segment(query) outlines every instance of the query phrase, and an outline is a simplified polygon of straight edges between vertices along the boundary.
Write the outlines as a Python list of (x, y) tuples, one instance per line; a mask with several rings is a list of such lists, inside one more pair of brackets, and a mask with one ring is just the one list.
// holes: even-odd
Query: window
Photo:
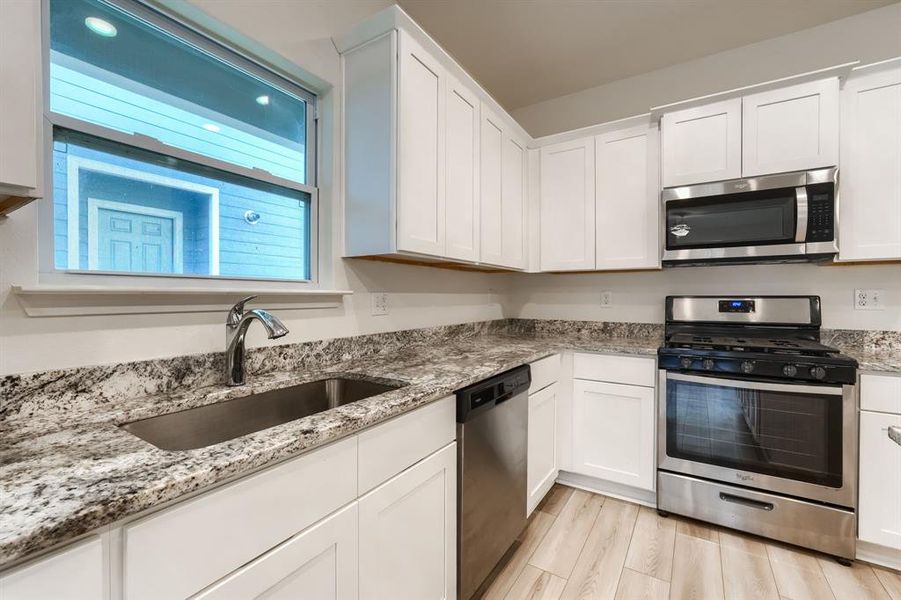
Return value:
[(295, 84), (142, 5), (125, 0), (50, 0), (49, 118), (53, 124), (53, 261), (55, 269), (68, 271), (267, 279), (312, 280), (316, 202), (313, 153), (315, 97)]

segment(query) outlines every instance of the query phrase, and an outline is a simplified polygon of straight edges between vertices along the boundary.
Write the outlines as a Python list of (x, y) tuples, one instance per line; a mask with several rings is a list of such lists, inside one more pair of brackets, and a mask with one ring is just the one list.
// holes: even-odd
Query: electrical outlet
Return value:
[(387, 315), (389, 311), (388, 300), (388, 294), (383, 292), (380, 292), (371, 294), (371, 315), (378, 316)]
[(608, 308), (612, 307), (613, 303), (613, 295), (612, 291), (602, 291), (600, 297), (600, 306), (603, 308)]
[(873, 289), (866, 290), (862, 289), (857, 289), (854, 293), (854, 308), (857, 310), (883, 310), (883, 305), (882, 301), (885, 290)]

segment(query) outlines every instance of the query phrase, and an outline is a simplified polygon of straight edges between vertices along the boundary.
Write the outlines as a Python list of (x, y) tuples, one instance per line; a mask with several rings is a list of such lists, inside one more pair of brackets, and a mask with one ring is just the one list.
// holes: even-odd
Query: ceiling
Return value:
[[(814, 26), (890, 4), (898, 0), (396, 0), (399, 4), (509, 111), (538, 102)], [(369, 5), (374, 7), (382, 3), (376, 0)]]

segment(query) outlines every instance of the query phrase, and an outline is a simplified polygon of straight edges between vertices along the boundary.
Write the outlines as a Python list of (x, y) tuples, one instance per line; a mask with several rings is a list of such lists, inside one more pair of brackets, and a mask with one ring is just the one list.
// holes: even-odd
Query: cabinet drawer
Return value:
[(443, 447), (456, 438), (456, 401), (452, 395), (365, 431), (359, 435), (359, 494), (363, 494)]
[(186, 597), (212, 583), (356, 498), (357, 486), (357, 438), (353, 437), (322, 448), (136, 522), (124, 528), (124, 589), (127, 600)]
[(860, 409), (896, 414), (901, 414), (901, 377), (863, 374), (860, 378)]
[(574, 378), (648, 387), (655, 387), (655, 359), (596, 354), (576, 353), (574, 357)]
[(561, 367), (561, 357), (558, 353), (538, 360), (530, 364), (531, 374), (531, 383), (529, 391), (530, 395), (558, 381)]
[(48, 598), (74, 600), (98, 600), (102, 598), (107, 584), (105, 573), (103, 555), (103, 543), (99, 537), (92, 537), (86, 541), (72, 545), (57, 553), (36, 560), (22, 567), (0, 577), (0, 599), (5, 600), (36, 600)]

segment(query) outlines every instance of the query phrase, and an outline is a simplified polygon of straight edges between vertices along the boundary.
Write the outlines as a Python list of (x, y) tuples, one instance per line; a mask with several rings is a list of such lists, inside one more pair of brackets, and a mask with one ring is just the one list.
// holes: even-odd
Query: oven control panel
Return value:
[(756, 354), (747, 357), (717, 356), (708, 351), (696, 352), (686, 349), (661, 350), (658, 359), (660, 369), (688, 372), (699, 374), (718, 374), (750, 377), (832, 384), (854, 384), (856, 380), (856, 368), (843, 364), (830, 364), (828, 359), (819, 359), (815, 362), (800, 359), (794, 362), (764, 354)]

